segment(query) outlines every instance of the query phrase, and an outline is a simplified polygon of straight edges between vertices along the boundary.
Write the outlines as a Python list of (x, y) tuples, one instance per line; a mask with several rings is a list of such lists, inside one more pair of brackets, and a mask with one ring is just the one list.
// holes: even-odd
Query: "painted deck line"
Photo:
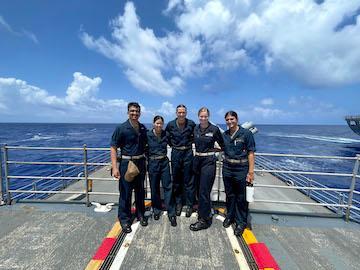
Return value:
[(132, 241), (138, 228), (140, 223), (138, 222), (137, 222), (131, 226), (132, 230), (132, 232), (126, 235), (126, 236), (110, 268), (110, 270), (116, 270), (120, 269), (122, 263), (124, 259)]
[(116, 238), (120, 235), (121, 231), (121, 226), (118, 220), (113, 226), (113, 227), (107, 235), (107, 238)]
[(102, 260), (104, 261), (110, 252), (110, 251), (112, 247), (115, 243), (116, 242), (116, 238), (105, 238), (102, 243), (93, 257), (93, 260)]
[(242, 236), (248, 246), (249, 245), (254, 243), (258, 243), (258, 242), (255, 236), (251, 230), (247, 228), (246, 228)]
[(65, 199), (65, 201), (69, 201), (74, 200), (80, 196), (84, 194), (78, 193), (80, 194), (74, 194)]
[(91, 260), (85, 269), (86, 270), (96, 270), (100, 269), (101, 266), (103, 262), (103, 260)]
[(118, 236), (120, 235), (121, 231), (121, 227), (119, 222), (117, 221), (102, 242), (95, 253), (85, 269), (86, 270), (97, 270), (99, 269), (109, 253)]
[[(260, 270), (268, 270), (279, 269), (276, 261), (267, 247), (265, 243), (259, 243), (256, 238), (252, 231), (250, 229), (246, 228), (243, 233), (242, 236), (249, 248), (252, 253), (255, 260)], [(262, 247), (262, 251), (264, 252), (264, 256), (266, 256), (266, 263), (272, 266), (274, 266), (274, 268), (264, 268), (262, 261), (262, 259), (257, 258), (262, 256), (260, 251), (260, 255), (255, 253), (253, 247), (257, 245)], [(226, 212), (225, 208), (217, 208), (218, 212), (224, 214)], [(225, 217), (219, 215), (218, 214), (217, 219), (224, 221)], [(231, 228), (230, 226), (228, 229)]]
[(253, 243), (255, 244), (250, 244), (249, 247), (252, 253), (259, 270), (270, 269), (280, 270), (280, 268), (272, 255), (267, 247), (264, 243)]
[[(230, 241), (234, 254), (235, 257), (239, 265), (239, 268), (242, 270), (250, 270), (249, 266), (244, 255), (237, 239), (235, 235), (234, 234), (232, 227), (231, 226), (225, 229), (228, 237)], [(215, 217), (222, 222), (226, 219), (222, 216), (218, 215)]]

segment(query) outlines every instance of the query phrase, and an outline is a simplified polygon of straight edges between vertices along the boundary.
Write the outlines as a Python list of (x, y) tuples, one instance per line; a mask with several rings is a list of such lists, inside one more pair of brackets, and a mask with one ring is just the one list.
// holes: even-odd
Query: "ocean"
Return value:
[[(353, 157), (360, 152), (360, 137), (352, 132), (348, 126), (344, 125), (255, 125), (259, 131), (255, 136), (257, 152), (269, 153), (299, 154)], [(33, 146), (56, 147), (81, 147), (85, 144), (89, 147), (109, 147), (109, 141), (116, 124), (60, 124), (0, 123), (0, 145), (6, 144), (10, 146)], [(281, 157), (279, 158), (269, 158), (275, 163), (293, 170), (300, 170), (324, 172), (341, 172), (352, 173), (354, 161), (344, 161), (333, 159), (328, 160)], [(9, 150), (9, 160), (34, 161), (71, 161), (82, 162), (82, 151), (45, 151)], [(81, 172), (81, 167), (71, 171), (59, 165), (50, 166), (36, 165), (19, 165), (11, 164), (8, 171), (12, 175), (36, 175), (41, 176), (53, 174), (60, 171), (66, 176), (75, 175)], [(333, 187), (349, 187), (350, 178), (336, 177), (313, 177), (324, 184)], [(18, 188), (28, 184), (28, 180), (17, 180), (11, 182), (11, 188)], [(89, 152), (89, 159), (95, 158), (96, 153)], [(360, 190), (359, 182), (355, 189)], [(46, 186), (49, 182), (40, 183)], [(224, 130), (226, 125), (220, 125)], [(152, 127), (149, 123), (146, 127)]]

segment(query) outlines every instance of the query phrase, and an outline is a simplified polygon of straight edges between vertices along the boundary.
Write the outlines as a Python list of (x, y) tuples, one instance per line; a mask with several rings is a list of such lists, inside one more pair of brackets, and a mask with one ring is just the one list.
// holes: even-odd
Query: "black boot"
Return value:
[(241, 237), (246, 227), (246, 225), (244, 224), (239, 224), (241, 225), (236, 225), (235, 229), (234, 230), (234, 234), (239, 237)]
[(177, 204), (176, 207), (176, 215), (179, 216), (181, 215), (182, 209), (182, 205), (181, 204)]
[(231, 219), (229, 218), (225, 218), (225, 220), (223, 222), (223, 227), (228, 228), (232, 223)]
[(190, 225), (190, 230), (195, 231), (197, 231), (209, 228), (210, 227), (209, 223), (205, 220), (203, 219), (199, 219), (198, 221), (193, 224)]
[(169, 220), (171, 224), (172, 227), (176, 227), (177, 225), (176, 216), (172, 216), (170, 217), (169, 215)]
[(145, 227), (146, 226), (148, 225), (148, 222), (147, 218), (143, 217), (140, 217), (138, 220), (140, 221), (140, 225)]
[(193, 208), (189, 206), (186, 210), (186, 217), (190, 217), (191, 216), (193, 212)]
[(127, 234), (127, 233), (131, 233), (132, 232), (131, 225), (129, 224), (125, 224), (127, 225), (122, 226), (122, 231)]

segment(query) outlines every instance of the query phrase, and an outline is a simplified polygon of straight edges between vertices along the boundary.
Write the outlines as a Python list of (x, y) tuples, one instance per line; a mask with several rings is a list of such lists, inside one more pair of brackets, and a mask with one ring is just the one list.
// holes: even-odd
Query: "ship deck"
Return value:
[[(95, 213), (93, 208), (74, 203), (84, 202), (82, 195), (56, 194), (43, 203), (17, 203), (13, 205), (0, 207), (0, 269), (85, 269), (111, 231), (116, 221), (117, 207), (107, 213)], [(360, 249), (360, 225), (353, 222), (345, 222), (325, 207), (304, 205), (285, 205), (265, 203), (251, 203), (252, 231), (258, 242), (265, 243), (281, 269), (357, 269), (360, 264), (358, 253)], [(250, 261), (243, 265), (248, 251), (246, 245), (234, 237), (230, 228), (224, 229), (221, 224), (221, 216), (214, 217), (214, 224), (207, 230), (192, 233), (188, 228), (189, 224), (196, 220), (196, 213), (190, 218), (182, 217), (178, 218), (178, 227), (172, 228), (164, 215), (158, 222), (150, 218), (148, 227), (142, 227), (137, 223), (133, 224), (134, 233), (126, 236), (118, 250), (111, 255), (111, 261), (105, 269), (254, 269)], [(290, 199), (306, 202), (313, 201), (302, 193), (295, 190), (256, 188), (256, 195), (264, 199)], [(93, 191), (117, 191), (117, 182), (94, 181)], [(256, 175), (256, 183), (284, 185), (284, 183), (270, 174)], [(90, 200), (100, 202), (117, 202), (117, 196), (93, 195)], [(85, 183), (80, 181), (67, 188), (71, 190), (84, 191)], [(94, 173), (91, 177), (106, 177), (110, 174), (106, 167)], [(60, 200), (69, 202), (69, 204), (55, 203)], [(315, 213), (324, 216), (316, 218)]]

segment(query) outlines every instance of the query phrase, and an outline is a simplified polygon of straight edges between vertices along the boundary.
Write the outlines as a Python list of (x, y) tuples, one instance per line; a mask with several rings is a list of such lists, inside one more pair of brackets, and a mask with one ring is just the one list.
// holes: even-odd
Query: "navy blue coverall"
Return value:
[(177, 119), (176, 119), (169, 122), (166, 127), (166, 131), (169, 138), (169, 143), (172, 148), (171, 155), (171, 164), (173, 180), (173, 193), (175, 200), (176, 204), (180, 205), (184, 205), (184, 201), (188, 207), (192, 208), (194, 201), (194, 182), (192, 173), (193, 153), (192, 149), (193, 137), (193, 131), (196, 124), (191, 120), (185, 118), (185, 125), (183, 129), (179, 128), (177, 124)]
[(175, 216), (175, 206), (174, 199), (172, 193), (172, 181), (171, 179), (169, 161), (167, 155), (167, 150), (168, 138), (165, 131), (163, 130), (160, 137), (159, 137), (154, 134), (154, 130), (147, 131), (148, 149), (148, 170), (151, 188), (151, 197), (154, 214), (160, 214), (162, 207), (161, 207), (160, 184), (160, 179), (162, 184), (164, 192), (164, 201), (166, 209), (169, 217)]
[[(210, 195), (212, 187), (214, 183), (216, 171), (216, 161), (217, 159), (215, 155), (214, 149), (214, 143), (218, 141), (218, 143), (222, 149), (224, 146), (223, 138), (219, 129), (217, 126), (210, 124), (207, 128), (201, 129), (200, 125), (197, 125), (194, 130), (194, 140), (195, 144), (196, 152), (193, 163), (193, 169), (195, 178), (195, 182), (199, 189), (198, 194), (198, 200), (199, 205), (198, 212), (198, 218), (207, 221), (211, 219), (210, 215), (211, 211), (211, 200)], [(214, 153), (213, 155), (205, 156), (199, 156), (203, 153), (210, 153), (210, 151)]]
[(223, 133), (224, 143), (224, 150), (225, 158), (223, 164), (223, 178), (226, 196), (227, 217), (232, 221), (235, 221), (238, 226), (245, 225), (247, 224), (248, 208), (248, 203), (246, 200), (246, 179), (249, 169), (248, 154), (250, 151), (254, 152), (256, 151), (254, 138), (252, 132), (239, 126), (239, 130), (231, 137), (229, 130), (228, 130)]
[[(119, 166), (120, 175), (119, 186), (120, 195), (119, 199), (118, 216), (121, 225), (131, 224), (131, 203), (132, 191), (134, 188), (135, 194), (136, 216), (139, 219), (144, 216), (145, 209), (144, 202), (145, 193), (144, 188), (144, 183), (146, 171), (145, 156), (143, 158), (131, 160), (137, 165), (140, 172), (140, 174), (136, 176), (132, 182), (127, 182), (124, 177), (127, 170), (129, 159), (121, 159)], [(143, 124), (139, 124), (139, 133), (135, 130), (128, 120), (116, 127), (115, 131), (113, 133), (110, 144), (112, 147), (121, 148), (121, 155), (132, 156), (145, 155), (145, 148), (147, 144), (147, 135), (146, 137), (147, 129)]]

